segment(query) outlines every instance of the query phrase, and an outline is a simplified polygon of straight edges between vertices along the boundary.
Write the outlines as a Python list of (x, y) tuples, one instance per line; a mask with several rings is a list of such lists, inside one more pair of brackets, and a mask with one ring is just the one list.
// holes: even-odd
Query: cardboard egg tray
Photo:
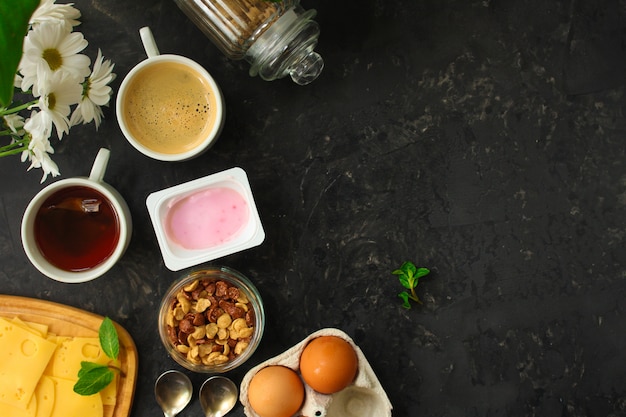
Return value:
[(280, 365), (290, 368), (299, 374), (299, 360), (303, 350), (310, 340), (320, 336), (337, 336), (347, 341), (355, 350), (358, 360), (358, 369), (355, 379), (351, 385), (336, 393), (328, 395), (316, 392), (303, 381), (305, 392), (305, 397), (301, 408), (295, 415), (305, 417), (391, 417), (392, 406), (384, 390), (369, 363), (360, 349), (347, 334), (337, 328), (325, 328), (313, 333), (291, 348), (280, 354), (259, 364), (246, 373), (242, 381), (240, 389), (240, 399), (247, 417), (259, 417), (252, 408), (248, 400), (248, 387), (253, 376), (264, 367), (272, 365)]

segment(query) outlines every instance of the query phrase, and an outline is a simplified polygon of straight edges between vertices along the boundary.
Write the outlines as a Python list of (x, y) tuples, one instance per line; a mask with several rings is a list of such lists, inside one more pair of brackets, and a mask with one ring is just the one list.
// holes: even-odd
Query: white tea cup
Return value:
[(22, 244), (29, 260), (44, 275), (58, 281), (68, 283), (79, 283), (92, 280), (103, 275), (121, 258), (128, 246), (132, 235), (132, 221), (130, 211), (125, 201), (118, 191), (103, 181), (111, 151), (102, 147), (97, 155), (88, 177), (76, 177), (60, 180), (49, 185), (40, 191), (29, 203), (23, 216), (21, 227)]
[(148, 27), (143, 27), (140, 31), (141, 39), (148, 58), (136, 65), (126, 76), (120, 86), (116, 101), (116, 110), (118, 123), (125, 137), (131, 145), (145, 155), (154, 159), (165, 161), (181, 161), (193, 158), (203, 153), (211, 147), (220, 134), (224, 123), (225, 113), (223, 96), (217, 84), (209, 73), (200, 65), (191, 59), (178, 55), (160, 54), (152, 33)]

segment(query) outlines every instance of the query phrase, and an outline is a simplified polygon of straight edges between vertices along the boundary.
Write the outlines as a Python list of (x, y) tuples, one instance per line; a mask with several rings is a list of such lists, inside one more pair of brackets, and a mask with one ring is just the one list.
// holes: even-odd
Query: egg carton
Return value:
[(311, 339), (322, 336), (337, 336), (347, 341), (354, 349), (358, 358), (358, 369), (355, 379), (351, 385), (334, 394), (322, 394), (314, 390), (303, 381), (306, 396), (300, 409), (294, 416), (303, 417), (392, 417), (392, 405), (369, 363), (361, 350), (347, 334), (337, 328), (325, 328), (313, 333), (291, 348), (276, 356), (259, 364), (246, 373), (242, 381), (240, 389), (240, 401), (243, 405), (246, 416), (251, 417), (260, 417), (252, 408), (248, 399), (248, 387), (253, 376), (262, 368), (272, 365), (280, 365), (290, 368), (299, 374), (299, 362), (302, 351)]

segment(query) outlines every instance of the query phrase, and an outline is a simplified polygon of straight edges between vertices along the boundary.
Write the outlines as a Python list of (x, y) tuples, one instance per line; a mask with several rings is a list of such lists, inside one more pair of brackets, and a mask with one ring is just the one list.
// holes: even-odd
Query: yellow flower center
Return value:
[(91, 87), (91, 81), (88, 77), (83, 84), (82, 98), (84, 99), (85, 98), (89, 96), (89, 94)]
[(48, 107), (50, 110), (54, 110), (56, 103), (56, 98), (53, 92), (48, 95)]
[(47, 62), (51, 70), (55, 71), (61, 67), (63, 63), (63, 59), (61, 55), (57, 49), (45, 49), (42, 55), (43, 59)]

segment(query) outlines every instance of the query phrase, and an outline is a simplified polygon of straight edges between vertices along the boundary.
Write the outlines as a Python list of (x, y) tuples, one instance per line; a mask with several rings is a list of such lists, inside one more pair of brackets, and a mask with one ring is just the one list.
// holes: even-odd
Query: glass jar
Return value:
[(317, 14), (315, 10), (304, 10), (299, 4), (299, 0), (283, 0), (278, 2), (269, 0), (174, 0), (178, 6), (199, 29), (228, 57), (234, 60), (246, 59), (251, 65), (249, 72), (252, 77), (258, 75), (263, 79), (269, 81), (289, 76), (298, 84), (305, 85), (316, 79), (322, 71), (324, 65), (322, 57), (314, 51), (320, 32), (318, 24), (311, 19)]

